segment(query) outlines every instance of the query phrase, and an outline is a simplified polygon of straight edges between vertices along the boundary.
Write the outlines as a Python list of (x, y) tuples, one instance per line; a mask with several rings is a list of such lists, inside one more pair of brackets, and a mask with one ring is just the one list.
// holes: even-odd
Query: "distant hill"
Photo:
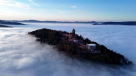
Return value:
[(26, 25), (18, 22), (14, 22), (10, 21), (0, 20), (0, 24), (4, 24), (13, 25)]
[(25, 20), (17, 21), (19, 20), (15, 20), (13, 21), (22, 22), (30, 22), (43, 23), (88, 23), (92, 24), (93, 23), (97, 23), (94, 21), (87, 21), (89, 22), (77, 21), (73, 22), (67, 21), (61, 22), (63, 21), (45, 21), (33, 20)]
[(11, 26), (1, 25), (0, 23), (0, 27), (9, 27)]
[(127, 21), (125, 22), (104, 22), (100, 24), (95, 23), (94, 25), (136, 25), (136, 21)]

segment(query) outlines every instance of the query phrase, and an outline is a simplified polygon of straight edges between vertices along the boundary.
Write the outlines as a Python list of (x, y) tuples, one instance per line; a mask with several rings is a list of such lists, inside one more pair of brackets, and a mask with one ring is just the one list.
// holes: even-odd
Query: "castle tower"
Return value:
[(76, 35), (75, 34), (75, 29), (73, 29), (72, 32), (72, 34)]

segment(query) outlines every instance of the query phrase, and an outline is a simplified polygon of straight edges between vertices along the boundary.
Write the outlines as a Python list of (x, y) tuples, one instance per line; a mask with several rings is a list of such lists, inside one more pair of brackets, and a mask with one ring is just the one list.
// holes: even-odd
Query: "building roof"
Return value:
[(96, 46), (96, 44), (86, 44), (89, 46)]

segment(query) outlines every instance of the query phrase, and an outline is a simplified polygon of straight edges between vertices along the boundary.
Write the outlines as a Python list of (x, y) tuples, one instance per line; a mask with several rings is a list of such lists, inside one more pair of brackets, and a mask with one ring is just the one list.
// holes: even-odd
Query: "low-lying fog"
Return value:
[[(136, 60), (136, 51), (136, 26), (92, 26), (88, 24), (37, 24), (39, 23), (33, 24), (32, 23), (27, 25), (21, 26), (14, 26), (14, 28), (0, 28), (0, 76), (136, 76), (136, 66), (135, 68)], [(43, 45), (35, 41), (35, 38), (27, 34), (27, 32), (42, 28), (49, 28), (57, 30), (61, 30), (71, 32), (72, 28), (76, 29), (77, 34), (81, 34), (81, 35), (99, 43), (104, 45), (110, 49), (122, 54), (134, 63), (134, 66), (122, 67), (116, 67), (103, 65), (92, 63), (87, 62), (83, 62), (69, 58), (64, 55), (57, 52), (53, 47), (46, 44)]]

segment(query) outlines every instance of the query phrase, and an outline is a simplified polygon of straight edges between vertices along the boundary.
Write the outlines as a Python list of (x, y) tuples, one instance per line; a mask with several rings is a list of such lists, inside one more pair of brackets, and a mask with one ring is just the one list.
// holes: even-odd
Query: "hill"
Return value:
[(11, 26), (1, 25), (0, 23), (0, 27), (9, 27)]
[(128, 21), (126, 22), (104, 22), (100, 24), (96, 23), (93, 25), (136, 25), (136, 21)]
[(109, 49), (103, 45), (101, 45), (96, 42), (92, 41), (87, 38), (83, 38), (80, 34), (80, 36), (75, 33), (75, 29), (73, 29), (71, 33), (64, 31), (60, 31), (48, 29), (44, 28), (45, 29), (41, 29), (30, 32), (27, 34), (33, 35), (38, 38), (35, 40), (42, 43), (46, 43), (50, 45), (54, 45), (58, 50), (58, 51), (63, 52), (67, 55), (73, 58), (76, 58), (82, 60), (86, 60), (90, 61), (103, 63), (108, 64), (124, 65), (128, 65), (133, 63), (127, 59), (122, 55), (118, 53), (114, 52), (114, 51)]
[(26, 25), (18, 22), (14, 22), (2, 20), (0, 20), (0, 24), (4, 24), (13, 25)]

